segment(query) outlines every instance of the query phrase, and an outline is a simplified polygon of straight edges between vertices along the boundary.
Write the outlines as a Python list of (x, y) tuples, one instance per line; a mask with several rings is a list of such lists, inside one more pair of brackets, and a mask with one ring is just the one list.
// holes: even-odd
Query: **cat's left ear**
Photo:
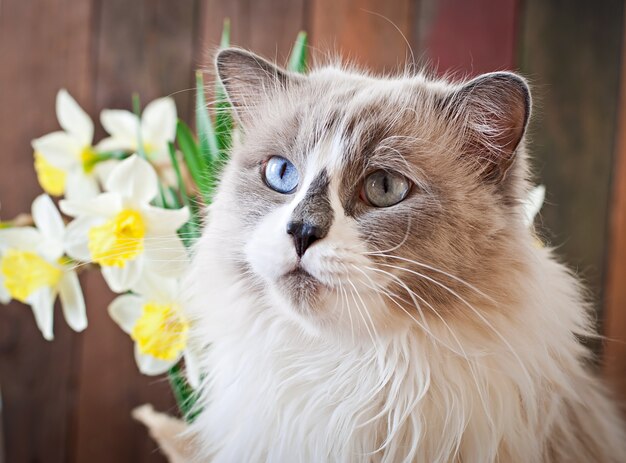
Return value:
[(305, 77), (284, 70), (261, 57), (255, 54), (239, 48), (225, 48), (218, 53), (215, 60), (218, 76), (224, 87), (231, 103), (240, 121), (245, 124), (249, 118), (254, 116), (256, 108), (261, 104), (268, 101), (278, 92), (283, 91), (298, 82), (302, 81)]
[(463, 124), (463, 130), (465, 134), (464, 155), (472, 157), (472, 164), (479, 166), (484, 180), (497, 183), (503, 180), (514, 162), (517, 150), (526, 131), (531, 109), (531, 99), (529, 87), (523, 78), (515, 74), (507, 72), (497, 72), (482, 75), (472, 80), (453, 93), (449, 108), (453, 111), (455, 119)]

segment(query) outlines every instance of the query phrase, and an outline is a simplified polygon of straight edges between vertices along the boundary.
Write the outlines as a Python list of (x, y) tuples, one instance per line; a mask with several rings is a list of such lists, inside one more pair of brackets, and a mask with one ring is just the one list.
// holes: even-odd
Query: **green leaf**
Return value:
[(307, 68), (307, 32), (301, 31), (298, 35), (294, 44), (287, 68), (291, 71), (301, 73), (305, 73)]
[[(179, 235), (186, 247), (188, 248), (192, 246), (200, 235), (199, 218), (198, 214), (199, 212), (198, 207), (193, 205), (195, 204), (190, 201), (182, 175), (179, 163), (177, 158), (175, 149), (173, 143), (170, 142), (168, 146), (171, 161), (174, 168), (177, 180), (178, 190), (182, 201), (182, 205), (179, 201), (177, 207), (179, 208), (183, 205), (189, 207), (190, 217), (189, 221), (182, 226), (179, 230)], [(178, 201), (176, 191), (170, 187), (170, 190), (174, 198)]]
[(200, 411), (196, 405), (197, 403), (197, 394), (188, 383), (181, 369), (180, 364), (175, 364), (168, 372), (168, 377), (171, 388), (173, 392), (179, 409), (184, 419), (188, 422), (193, 422), (194, 418), (198, 415)]
[[(137, 153), (141, 158), (147, 159), (142, 138), (141, 127), (140, 122), (137, 126)], [(132, 103), (133, 111), (139, 120), (141, 120), (141, 106), (139, 94), (135, 91), (132, 95)]]
[(223, 28), (220, 43), (220, 47), (221, 49), (226, 48), (230, 46), (231, 26), (230, 18), (225, 18), (223, 24)]
[[(225, 160), (231, 145), (233, 126), (232, 109), (227, 97), (225, 89), (221, 82), (218, 78), (215, 85), (215, 96), (216, 104), (215, 123), (217, 143), (220, 151), (220, 159)], [(226, 18), (224, 21), (222, 34), (219, 48), (223, 49), (230, 46), (230, 19)]]
[(212, 178), (209, 171), (210, 164), (207, 164), (207, 160), (203, 156), (198, 145), (194, 139), (191, 130), (183, 121), (179, 119), (177, 125), (177, 139), (178, 145), (183, 155), (186, 164), (191, 176), (205, 200), (210, 199), (210, 194)]
[(205, 97), (202, 71), (198, 70), (196, 73), (196, 123), (199, 142), (200, 152), (208, 164), (219, 157), (219, 149), (214, 128), (209, 115)]

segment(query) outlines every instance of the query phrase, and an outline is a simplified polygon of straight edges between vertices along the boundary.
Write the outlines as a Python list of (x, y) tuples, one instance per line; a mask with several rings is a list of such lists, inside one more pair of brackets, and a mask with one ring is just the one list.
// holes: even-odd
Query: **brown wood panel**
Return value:
[(509, 69), (514, 69), (516, 65), (516, 36), (518, 27), (518, 0), (420, 0), (416, 21), (416, 49), (420, 51), (420, 56), (440, 74), (451, 73), (462, 75), (475, 75), (486, 72)]
[(279, 63), (286, 64), (292, 46), (299, 31), (305, 28), (306, 8), (306, 0), (200, 0), (200, 27), (196, 62), (199, 67), (205, 69), (211, 74), (213, 56), (218, 47), (225, 17), (231, 19), (231, 44), (247, 48)]
[(622, 40), (622, 60), (618, 118), (614, 166), (612, 174), (613, 180), (613, 187), (611, 199), (609, 204), (610, 224), (607, 257), (607, 275), (605, 287), (605, 294), (606, 328), (605, 333), (606, 337), (604, 362), (606, 374), (617, 390), (626, 412), (626, 34)]
[(405, 63), (410, 62), (413, 25), (414, 5), (416, 1), (406, 0), (389, 1), (373, 0), (312, 0), (310, 10), (309, 28), (314, 49), (313, 57), (324, 58), (329, 54), (340, 53), (343, 58), (369, 69), (380, 71), (393, 71), (404, 68)]
[[(80, 391), (78, 397), (78, 415), (75, 423), (74, 462), (130, 462), (165, 461), (143, 427), (133, 421), (130, 415), (132, 408), (144, 403), (151, 403), (159, 410), (176, 413), (174, 401), (165, 377), (153, 378), (140, 375), (134, 362), (132, 342), (107, 315), (106, 307), (114, 295), (101, 289), (106, 287), (97, 272), (84, 277), (90, 327), (84, 334), (80, 368)], [(189, 91), (193, 81), (193, 69), (192, 60), (194, 44), (196, 0), (180, 0), (173, 2), (167, 0), (149, 1), (107, 0), (99, 3), (98, 20), (94, 25), (95, 107), (98, 111), (104, 108), (131, 108), (131, 92), (139, 92), (143, 105), (157, 97), (173, 94), (177, 104), (179, 116), (188, 121), (191, 114), (193, 91)]]
[[(87, 109), (91, 107), (90, 93), (92, 78), (90, 71), (90, 31), (92, 12), (91, 2), (80, 0), (52, 0), (37, 3), (20, 0), (4, 0), (0, 8), (0, 139), (2, 162), (0, 172), (0, 197), (2, 201), (2, 217), (7, 218), (29, 210), (31, 201), (40, 193), (32, 163), (31, 139), (59, 128), (54, 111), (56, 91), (65, 86)], [(30, 307), (13, 302), (9, 307), (0, 306), (0, 384), (3, 406), (3, 424), (7, 462), (66, 462), (69, 457), (70, 425), (75, 408), (75, 378), (76, 357), (83, 336), (70, 332), (57, 306), (55, 317), (55, 341), (46, 343), (36, 328)]]
[(607, 219), (616, 117), (622, 33), (623, 2), (619, 0), (608, 0), (600, 2), (576, 1), (547, 2), (540, 0), (525, 0), (523, 9), (520, 42), (522, 71), (534, 83), (535, 115), (530, 129), (531, 145), (539, 180), (547, 186), (547, 201), (541, 216), (549, 242), (557, 247), (556, 251), (587, 282), (595, 302), (601, 300), (603, 271), (606, 251)]

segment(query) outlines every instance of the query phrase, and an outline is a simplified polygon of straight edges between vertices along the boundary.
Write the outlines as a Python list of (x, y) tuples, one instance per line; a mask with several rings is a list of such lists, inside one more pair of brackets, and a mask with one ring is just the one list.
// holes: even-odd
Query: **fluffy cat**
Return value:
[(332, 66), (312, 70), (307, 76), (292, 74), (246, 51), (226, 48), (217, 55), (217, 68), (244, 134), (224, 172), (188, 277), (194, 342), (202, 345), (202, 411), (189, 430), (197, 450), (193, 461), (221, 463), (244, 462), (621, 462), (626, 458), (623, 429), (616, 407), (589, 367), (591, 355), (579, 339), (592, 334), (588, 307), (577, 279), (553, 257), (551, 250), (538, 246), (531, 229), (524, 223), (522, 202), (530, 187), (524, 134), (532, 105), (525, 79), (511, 73), (490, 73), (460, 84), (416, 74), (382, 79)]

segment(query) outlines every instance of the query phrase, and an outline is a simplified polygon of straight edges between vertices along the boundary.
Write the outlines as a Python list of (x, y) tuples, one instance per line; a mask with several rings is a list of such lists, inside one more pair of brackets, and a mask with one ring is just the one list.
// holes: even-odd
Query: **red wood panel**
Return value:
[(518, 0), (422, 0), (417, 19), (417, 45), (424, 58), (440, 73), (454, 72), (463, 75), (475, 75), (486, 72), (516, 68), (516, 42), (518, 11)]
[(610, 217), (609, 224), (609, 236), (607, 256), (607, 275), (605, 287), (605, 325), (606, 329), (605, 358), (605, 371), (609, 379), (620, 393), (620, 398), (626, 409), (626, 33), (622, 41), (622, 59), (619, 104), (619, 114), (613, 172), (613, 187), (611, 199), (609, 206)]
[(406, 62), (410, 61), (413, 26), (414, 1), (408, 0), (387, 1), (367, 0), (312, 0), (309, 24), (314, 56), (322, 59), (330, 54), (340, 53), (343, 58), (372, 70), (385, 71), (393, 71), (403, 69)]
[[(18, 213), (29, 211), (31, 202), (41, 191), (37, 184), (32, 162), (31, 139), (59, 128), (54, 112), (56, 91), (65, 86), (86, 108), (91, 108), (90, 33), (92, 14), (91, 2), (79, 0), (51, 0), (34, 4), (21, 0), (4, 0), (0, 9), (0, 137), (2, 167), (0, 171), (0, 194), (3, 218), (10, 218)], [(69, 424), (75, 411), (75, 379), (76, 355), (81, 344), (81, 336), (70, 331), (57, 306), (55, 320), (55, 342), (45, 342), (36, 327), (29, 307), (13, 302), (9, 307), (0, 306), (0, 383), (3, 406), (2, 413), (7, 462), (66, 462), (72, 453), (67, 445), (71, 438)]]

